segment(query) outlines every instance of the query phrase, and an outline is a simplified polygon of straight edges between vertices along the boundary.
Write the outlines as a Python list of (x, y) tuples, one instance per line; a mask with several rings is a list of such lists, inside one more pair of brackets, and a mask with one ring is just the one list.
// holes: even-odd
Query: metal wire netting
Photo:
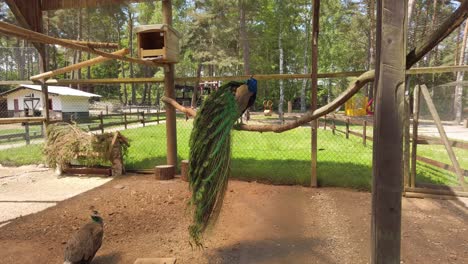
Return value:
[[(462, 87), (461, 101), (461, 109), (455, 107), (456, 103), (455, 97), (456, 91), (456, 85), (452, 84), (447, 85), (443, 85), (431, 87), (427, 87), (429, 98), (429, 103), (426, 97), (421, 94), (419, 101), (419, 114), (417, 139), (417, 152), (411, 154), (416, 156), (416, 171), (414, 187), (422, 187), (438, 185), (443, 186), (449, 186), (453, 188), (460, 187), (463, 178), (466, 183), (468, 183), (468, 129), (467, 125), (468, 115), (467, 109), (468, 97), (467, 98), (468, 87)], [(443, 143), (442, 136), (436, 124), (437, 116), (441, 121), (441, 126), (450, 143), (454, 156), (463, 176), (457, 175), (455, 165), (449, 155), (447, 148)], [(436, 116), (430, 111), (429, 104), (433, 104)], [(416, 116), (416, 109), (413, 107), (413, 121)], [(413, 132), (414, 127), (413, 124), (411, 127)]]

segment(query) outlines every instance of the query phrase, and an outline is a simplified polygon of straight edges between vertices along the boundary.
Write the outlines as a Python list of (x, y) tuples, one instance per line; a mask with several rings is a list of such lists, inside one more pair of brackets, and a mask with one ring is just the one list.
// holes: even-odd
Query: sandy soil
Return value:
[(55, 205), (59, 202), (101, 185), (111, 180), (111, 178), (95, 177), (82, 177), (72, 176), (68, 177), (64, 176), (60, 177), (56, 176), (53, 171), (40, 165), (29, 165), (18, 167), (4, 167), (0, 166), (0, 226), (7, 223), (14, 218), (34, 213)]
[[(230, 183), (224, 206), (218, 223), (205, 238), (205, 250), (192, 250), (188, 242), (188, 228), (191, 216), (187, 213), (186, 207), (189, 196), (187, 183), (177, 180), (156, 182), (151, 176), (128, 176), (115, 179), (99, 187), (62, 202), (39, 213), (19, 218), (0, 229), (0, 263), (61, 263), (66, 241), (72, 232), (88, 220), (88, 209), (92, 204), (100, 210), (105, 222), (105, 235), (103, 245), (92, 263), (133, 263), (138, 257), (176, 257), (179, 263), (353, 263), (369, 263), (370, 194), (346, 189), (332, 188), (313, 189), (296, 186), (276, 186), (234, 181)], [(402, 263), (465, 263), (468, 258), (468, 210), (465, 204), (458, 201), (403, 199)]]

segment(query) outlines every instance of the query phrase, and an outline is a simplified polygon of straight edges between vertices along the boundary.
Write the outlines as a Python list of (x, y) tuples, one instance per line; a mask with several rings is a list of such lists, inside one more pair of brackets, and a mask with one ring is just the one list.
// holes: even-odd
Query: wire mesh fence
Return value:
[[(144, 105), (124, 105), (116, 99), (107, 99), (106, 93), (92, 91), (84, 92), (65, 87), (59, 89), (49, 86), (49, 113), (52, 121), (62, 121), (75, 123), (82, 129), (91, 133), (113, 132), (118, 131), (130, 140), (130, 146), (124, 159), (126, 170), (137, 170), (152, 169), (157, 165), (165, 164), (167, 151), (166, 140), (165, 110), (156, 103)], [(270, 182), (280, 184), (292, 184), (309, 185), (311, 176), (311, 130), (310, 123), (296, 129), (282, 133), (255, 133), (243, 131), (233, 131), (232, 150), (232, 176), (239, 179)], [(320, 119), (318, 133), (317, 171), (319, 184), (323, 186), (345, 186), (367, 189), (371, 187), (373, 119), (373, 115), (355, 116), (346, 116), (347, 110), (344, 106), (336, 112)], [(418, 184), (435, 184), (451, 186), (460, 185), (445, 147), (441, 144), (440, 137), (425, 103), (421, 100), (421, 112), (417, 153), (418, 158), (416, 180)], [(0, 164), (18, 165), (43, 161), (41, 149), (45, 133), (42, 123), (0, 124)], [(3, 117), (28, 117), (41, 116), (44, 106), (40, 86), (19, 86), (1, 95), (0, 112)], [(284, 104), (284, 115), (279, 115), (277, 109), (279, 98), (271, 91), (259, 91), (270, 96), (264, 98), (260, 96), (254, 110), (242, 119), (249, 124), (279, 124), (292, 121), (302, 116), (300, 98), (286, 100)], [(466, 125), (462, 121), (456, 126), (448, 126), (453, 123), (448, 106), (450, 100), (442, 98), (434, 90), (430, 89), (433, 100), (443, 119), (449, 137), (453, 143), (455, 154), (464, 174), (468, 168), (468, 154), (466, 149), (467, 131)], [(177, 117), (177, 130), (178, 160), (189, 159), (189, 142), (193, 120), (178, 112)], [(333, 83), (334, 87), (321, 101), (321, 106), (333, 99), (334, 94), (339, 94), (338, 83)], [(186, 92), (191, 90), (184, 85), (184, 92), (178, 95), (188, 104), (191, 94)], [(271, 80), (269, 84), (258, 82), (264, 90), (277, 89)], [(297, 82), (295, 94), (299, 94), (303, 84)], [(444, 96), (453, 100), (454, 95), (447, 95), (447, 89)], [(466, 88), (464, 88), (463, 102), (466, 103)], [(271, 104), (263, 104), (267, 101), (271, 99)], [(326, 88), (329, 82), (324, 82)]]
[[(417, 161), (415, 167), (416, 171), (414, 187), (434, 187), (434, 185), (441, 187), (462, 188), (463, 182), (468, 183), (468, 132), (467, 121), (468, 117), (467, 112), (463, 107), (467, 105), (467, 97), (468, 87), (459, 86), (461, 93), (458, 99), (456, 93), (457, 89), (456, 84), (445, 85), (421, 88), (422, 89), (427, 89), (427, 93), (422, 92), (419, 101), (419, 108), (413, 107), (413, 125), (419, 109), (419, 118), (417, 128), (417, 141), (414, 133), (415, 127), (412, 125), (413, 139), (417, 144), (416, 149), (416, 153), (412, 153)], [(444, 136), (448, 139), (447, 144), (444, 144)], [(457, 100), (461, 103), (457, 108)], [(456, 166), (460, 168), (458, 174)]]

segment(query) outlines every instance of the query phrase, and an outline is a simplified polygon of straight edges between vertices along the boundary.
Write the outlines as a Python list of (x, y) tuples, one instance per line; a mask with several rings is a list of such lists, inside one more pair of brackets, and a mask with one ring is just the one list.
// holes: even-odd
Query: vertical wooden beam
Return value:
[(417, 85), (414, 90), (413, 97), (414, 102), (413, 105), (413, 123), (412, 140), (411, 163), (411, 172), (408, 186), (415, 188), (413, 187), (416, 187), (416, 179), (417, 157), (417, 151), (418, 129), (419, 118), (420, 106), (420, 89), (419, 85)]
[(403, 171), (404, 175), (403, 188), (407, 186), (408, 186), (410, 170), (410, 128), (409, 130), (410, 125), (410, 121), (409, 100), (409, 85), (405, 85), (405, 92), (404, 96), (403, 105), (400, 106), (403, 107), (403, 133), (404, 131), (403, 137), (404, 141), (403, 146)]
[(365, 119), (363, 122), (363, 132), (362, 136), (363, 140), (363, 145), (366, 146), (367, 134), (367, 122)]
[(421, 85), (420, 87), (423, 96), (436, 125), (440, 135), (442, 141), (445, 146), (447, 152), (454, 168), (459, 179), (459, 183), (464, 188), (462, 189), (467, 190), (467, 185), (464, 179), (464, 173), (461, 169), (457, 159), (450, 143), (444, 129), (434, 104), (431, 98), (428, 90), (426, 85)]
[(378, 264), (383, 263), (400, 264), (401, 226), (401, 202), (403, 170), (402, 165), (402, 115), (400, 106), (403, 102), (405, 77), (405, 60), (406, 38), (405, 29), (407, 1), (379, 0), (377, 7), (377, 48), (376, 79), (374, 83), (377, 87), (373, 152), (372, 216), (371, 225), (371, 264)]
[[(320, 0), (313, 0), (313, 8), (312, 31), (312, 50), (311, 81), (311, 111), (313, 111), (317, 108), (318, 74), (317, 67), (318, 69), (318, 47), (319, 25), (319, 20)], [(318, 119), (311, 122), (311, 187), (317, 187), (317, 141)]]
[[(167, 164), (177, 166), (177, 142), (176, 119), (176, 113), (174, 107), (166, 103), (166, 122), (167, 144)], [(175, 85), (174, 81), (175, 71), (174, 64), (168, 64), (164, 67), (165, 71), (165, 96), (169, 98), (175, 99)], [(168, 25), (172, 25), (172, 0), (163, 0), (162, 3), (163, 23)]]
[(349, 133), (350, 129), (349, 128), (350, 123), (350, 119), (349, 117), (347, 118), (346, 119), (345, 127), (346, 127), (345, 131), (346, 139), (349, 139)]

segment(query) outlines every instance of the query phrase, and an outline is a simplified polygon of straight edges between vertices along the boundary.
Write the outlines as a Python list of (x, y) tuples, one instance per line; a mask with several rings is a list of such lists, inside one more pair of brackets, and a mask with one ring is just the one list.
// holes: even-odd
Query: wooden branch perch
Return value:
[[(30, 79), (34, 81), (35, 80), (47, 79), (57, 75), (72, 71), (89, 66), (106, 61), (111, 60), (111, 59), (106, 57), (100, 56), (97, 57), (86, 61), (85, 61), (71, 65), (70, 65), (66, 67), (43, 73), (30, 77)], [(125, 55), (129, 53), (129, 49), (122, 49), (120, 50), (112, 53), (112, 54), (121, 56)]]
[(87, 46), (77, 44), (64, 40), (52, 37), (29, 30), (4, 22), (0, 22), (0, 29), (4, 34), (8, 34), (31, 41), (35, 42), (39, 42), (47, 44), (54, 44), (62, 46), (68, 48), (78, 50), (95, 54), (112, 59), (116, 59), (140, 64), (155, 67), (161, 66), (150, 61), (134, 58), (117, 55), (93, 49)]
[(196, 115), (196, 111), (191, 108), (185, 107), (176, 102), (174, 99), (164, 96), (160, 99), (164, 102), (171, 105), (172, 106), (178, 110), (186, 114), (191, 117), (195, 117)]
[[(349, 87), (334, 100), (328, 104), (312, 112), (308, 112), (294, 122), (281, 125), (246, 125), (244, 124), (237, 127), (241, 130), (263, 132), (272, 132), (279, 133), (296, 128), (329, 113), (333, 111), (343, 104), (361, 89), (366, 84), (374, 80), (375, 76), (375, 71), (368, 71), (359, 76), (355, 81), (351, 83)], [(463, 2), (460, 6), (442, 25), (442, 26), (432, 33), (422, 44), (412, 51), (406, 56), (407, 65), (407, 69), (411, 68), (416, 62), (439, 43), (462, 23), (467, 16), (468, 8), (468, 0)], [(166, 103), (170, 104), (176, 108), (190, 115), (195, 116), (194, 113), (187, 110), (182, 110), (186, 107), (181, 106), (173, 100), (163, 97), (162, 100)]]

